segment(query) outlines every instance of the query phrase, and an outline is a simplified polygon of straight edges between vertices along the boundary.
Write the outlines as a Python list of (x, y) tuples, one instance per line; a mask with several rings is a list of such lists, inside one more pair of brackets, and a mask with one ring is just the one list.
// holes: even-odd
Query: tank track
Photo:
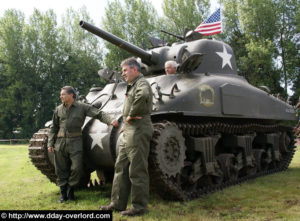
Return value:
[(48, 152), (47, 148), (48, 136), (49, 129), (45, 128), (47, 129), (41, 129), (33, 135), (33, 136), (30, 140), (29, 149), (28, 147), (29, 152), (29, 156), (34, 166), (39, 170), (52, 182), (56, 183), (56, 180), (55, 169), (53, 165), (50, 161), (48, 157)]
[[(45, 129), (41, 129), (33, 135), (33, 136), (30, 140), (29, 146), (28, 151), (29, 149), (29, 157), (31, 160), (34, 166), (44, 174), (51, 182), (56, 183), (57, 175), (56, 177), (55, 171), (54, 162), (52, 162), (48, 159), (50, 158), (54, 159), (54, 153), (49, 153), (47, 148), (49, 128), (43, 128)], [(83, 174), (83, 175), (78, 186), (79, 188), (83, 188), (96, 186), (101, 185), (101, 180), (99, 179), (100, 180), (95, 179), (94, 181), (90, 179), (90, 172), (85, 171), (87, 172)], [(48, 153), (49, 154), (53, 154), (53, 156), (49, 157)]]
[(184, 137), (188, 135), (195, 136), (212, 136), (216, 134), (245, 134), (257, 132), (260, 133), (285, 132), (289, 135), (290, 141), (287, 148), (288, 150), (282, 157), (277, 166), (277, 167), (253, 174), (240, 177), (234, 181), (223, 181), (222, 183), (204, 186), (193, 190), (184, 190), (180, 185), (180, 181), (178, 182), (180, 175), (176, 177), (169, 177), (162, 173), (162, 172), (158, 167), (158, 163), (153, 156), (156, 154), (154, 146), (157, 144), (163, 125), (167, 123), (166, 121), (154, 123), (154, 134), (151, 142), (150, 159), (150, 166), (149, 170), (151, 181), (151, 185), (154, 190), (165, 199), (180, 200), (189, 200), (200, 197), (206, 194), (215, 192), (224, 188), (238, 184), (255, 178), (264, 176), (286, 170), (288, 167), (293, 157), (295, 150), (295, 146), (292, 128), (279, 125), (265, 125), (256, 123), (240, 124), (236, 124), (220, 122), (193, 123), (179, 122), (174, 121), (170, 123), (176, 124), (178, 128), (182, 131)]
[[(187, 191), (178, 186), (177, 181), (178, 177), (169, 177), (163, 174), (154, 158), (152, 156), (156, 154), (153, 147), (157, 144), (157, 139), (165, 125), (170, 122), (165, 121), (163, 122), (157, 122), (153, 124), (155, 129), (153, 138), (151, 142), (150, 160), (149, 161), (150, 166), (149, 171), (151, 179), (151, 188), (154, 188), (164, 199), (181, 200), (189, 200), (220, 190), (229, 186), (235, 185), (248, 180), (278, 172), (283, 171), (287, 169), (293, 157), (295, 150), (292, 128), (278, 125), (267, 125), (255, 124), (237, 125), (221, 122), (193, 123), (171, 122), (172, 126), (176, 125), (182, 132), (184, 136), (188, 135), (195, 136), (212, 136), (219, 133), (234, 134), (243, 134), (257, 132), (265, 133), (276, 132), (287, 132), (292, 140), (288, 147), (288, 152), (283, 157), (279, 164), (276, 168), (250, 175), (241, 177), (235, 181), (229, 181), (216, 185), (211, 185), (200, 188), (193, 191)], [(41, 129), (36, 133), (33, 136), (30, 141), (29, 150), (29, 156), (35, 167), (39, 170), (52, 182), (56, 182), (55, 170), (53, 164), (49, 161), (47, 146), (47, 136), (49, 129)], [(93, 186), (90, 181), (87, 186)]]

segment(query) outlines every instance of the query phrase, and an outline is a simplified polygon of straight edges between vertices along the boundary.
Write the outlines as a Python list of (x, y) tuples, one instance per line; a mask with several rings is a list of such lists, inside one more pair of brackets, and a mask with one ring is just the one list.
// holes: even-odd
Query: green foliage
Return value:
[(295, 78), (300, 75), (299, 68), (300, 68), (299, 61), (300, 57), (299, 50), (299, 42), (300, 38), (299, 34), (299, 30), (297, 30), (297, 25), (299, 26), (297, 19), (299, 15), (300, 0), (286, 0), (284, 1), (275, 1), (276, 7), (275, 13), (277, 17), (276, 27), (277, 31), (275, 42), (278, 49), (278, 59), (280, 63), (280, 70), (283, 83), (284, 83), (285, 91), (286, 93), (288, 84), (293, 83)]
[[(294, 22), (295, 22), (295, 28), (294, 32), (298, 34), (295, 34), (292, 41), (296, 43), (296, 46), (293, 48), (292, 49), (294, 53), (291, 53), (291, 56), (288, 57), (292, 57), (292, 62), (289, 62), (292, 70), (294, 70), (294, 74), (292, 78), (292, 82), (293, 86), (292, 89), (294, 92), (292, 99), (294, 102), (292, 103), (296, 104), (298, 102), (298, 98), (300, 97), (300, 55), (299, 51), (300, 49), (300, 24), (300, 11), (298, 10), (296, 10)], [(297, 3), (296, 7), (300, 8), (299, 7), (300, 1), (298, 0)]]
[(3, 138), (10, 138), (14, 136), (13, 131), (19, 129), (21, 137), (30, 137), (37, 130), (42, 127), (46, 121), (50, 120), (55, 106), (60, 103), (59, 98), (60, 88), (65, 85), (71, 85), (78, 89), (81, 93), (85, 94), (93, 84), (102, 84), (97, 76), (97, 72), (100, 67), (102, 55), (100, 49), (98, 40), (94, 36), (88, 35), (78, 26), (80, 17), (89, 20), (86, 9), (82, 8), (79, 13), (69, 9), (61, 27), (57, 27), (56, 16), (52, 10), (42, 13), (37, 10), (31, 16), (28, 24), (25, 23), (23, 14), (14, 10), (8, 10), (0, 20), (1, 27), (0, 30), (0, 76), (1, 82), (0, 95), (0, 106), (3, 107), (0, 111), (0, 136)]
[(4, 86), (0, 88), (1, 97), (0, 98), (0, 124), (3, 135), (10, 133), (18, 126), (18, 122), (22, 119), (23, 114), (22, 101), (24, 97), (23, 90), (26, 89), (25, 81), (28, 79), (23, 74), (25, 70), (24, 66), (25, 60), (25, 56), (22, 43), (24, 39), (23, 33), (25, 24), (24, 23), (24, 15), (21, 13), (14, 10), (9, 10), (5, 12), (4, 17), (0, 21), (0, 58), (2, 62), (1, 67), (1, 83)]
[[(24, 109), (29, 108), (27, 116), (30, 116), (26, 123), (20, 122), (20, 126), (25, 127), (27, 124), (26, 133), (27, 131), (26, 137), (30, 136), (32, 129), (37, 129), (40, 125), (40, 127), (45, 123), (45, 119), (42, 118), (46, 116), (51, 116), (52, 111), (54, 108), (55, 97), (51, 96), (57, 88), (56, 83), (58, 80), (59, 64), (61, 59), (60, 56), (60, 48), (58, 42), (58, 37), (59, 33), (56, 29), (56, 17), (53, 11), (47, 11), (44, 15), (37, 10), (36, 9), (31, 17), (24, 33), (24, 53), (27, 55), (26, 70), (22, 75), (27, 76), (29, 82), (26, 83), (28, 92), (24, 97)], [(31, 102), (30, 106), (27, 102)], [(32, 124), (29, 122), (35, 122)]]
[(275, 50), (273, 43), (269, 40), (263, 41), (255, 41), (251, 39), (250, 42), (245, 45), (245, 48), (248, 55), (240, 57), (240, 60), (242, 64), (241, 67), (240, 74), (244, 76), (253, 84), (257, 86), (266, 85), (270, 88), (272, 93), (279, 92), (281, 89), (279, 84), (280, 78), (279, 72), (275, 70), (273, 63), (272, 57), (270, 56)]
[[(105, 30), (128, 42), (133, 44), (141, 48), (146, 49), (150, 47), (148, 36), (156, 35), (158, 22), (157, 17), (157, 13), (151, 3), (147, 0), (125, 0), (121, 3), (119, 0), (115, 0), (109, 2), (105, 10), (105, 16), (102, 22)], [(104, 62), (106, 66), (112, 69), (118, 68), (122, 60), (133, 55), (105, 41), (104, 43), (108, 51), (105, 56)]]
[(82, 20), (92, 23), (92, 21), (88, 15), (85, 7), (82, 7), (79, 12), (76, 12), (71, 9), (67, 10), (66, 16), (63, 19), (62, 25), (60, 29), (61, 33), (60, 44), (63, 48), (62, 53), (61, 51), (64, 60), (61, 64), (60, 70), (63, 72), (59, 74), (64, 85), (68, 84), (73, 86), (83, 94), (87, 94), (89, 89), (95, 82), (98, 86), (102, 86), (103, 84), (99, 79), (97, 72), (101, 68), (102, 62), (102, 49), (99, 41), (96, 36), (90, 34), (82, 29), (79, 25), (79, 21)]
[(257, 0), (239, 0), (238, 8), (239, 14), (239, 19), (241, 23), (241, 28), (246, 34), (250, 38), (254, 40), (264, 39), (268, 39), (273, 40), (275, 34), (277, 30), (275, 29), (274, 25), (276, 21), (276, 16), (274, 12), (274, 7), (273, 0), (263, 0), (265, 1)]
[[(257, 85), (266, 85), (270, 87), (273, 93), (280, 93), (285, 97), (287, 94), (287, 86), (291, 83), (293, 83), (296, 76), (299, 75), (299, 56), (297, 42), (299, 42), (299, 36), (296, 31), (297, 17), (300, 0), (288, 0), (284, 1), (270, 0), (263, 1), (257, 0), (222, 0), (224, 11), (223, 9), (225, 27), (224, 38), (233, 48), (236, 55), (237, 65), (241, 74), (249, 80), (251, 84)], [(280, 84), (283, 83), (284, 90)]]
[(162, 20), (163, 28), (170, 32), (180, 35), (184, 35), (183, 34), (186, 29), (194, 30), (209, 14), (210, 2), (209, 0), (163, 0), (162, 9), (163, 7), (164, 17)]
[[(293, 84), (293, 86), (292, 91), (293, 89), (294, 93), (291, 100), (294, 105), (296, 105), (298, 103), (300, 95), (300, 86), (299, 88), (300, 82), (300, 74), (294, 79)], [(299, 68), (298, 71), (299, 73)]]

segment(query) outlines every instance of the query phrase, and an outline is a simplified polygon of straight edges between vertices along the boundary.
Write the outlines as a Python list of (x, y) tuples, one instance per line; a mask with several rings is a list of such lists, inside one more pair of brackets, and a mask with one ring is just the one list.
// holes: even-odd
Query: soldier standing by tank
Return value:
[[(57, 184), (60, 188), (61, 192), (61, 197), (58, 201), (61, 203), (68, 200), (75, 200), (74, 193), (74, 187), (78, 185), (82, 174), (82, 153), (83, 149), (82, 144), (82, 133), (81, 128), (84, 122), (86, 116), (94, 117), (107, 124), (111, 124), (115, 127), (119, 126), (117, 120), (112, 120), (107, 114), (88, 104), (75, 101), (76, 95), (74, 88), (70, 86), (66, 86), (61, 89), (60, 97), (62, 104), (55, 108), (52, 120), (52, 125), (49, 133), (48, 148), (48, 152), (54, 152), (55, 170), (57, 177)], [(55, 142), (55, 148), (53, 147)]]
[[(125, 100), (123, 108), (123, 119), (124, 125), (122, 129), (123, 131), (123, 136), (120, 141), (118, 156), (115, 165), (115, 170), (110, 205), (101, 207), (102, 210), (109, 210), (122, 211), (121, 214), (125, 216), (131, 216), (140, 215), (147, 212), (147, 206), (149, 194), (148, 158), (150, 147), (150, 139), (152, 138), (153, 130), (152, 124), (150, 116), (152, 109), (152, 91), (148, 82), (140, 72), (140, 66), (135, 58), (128, 58), (121, 63), (122, 71), (122, 75), (128, 84), (125, 96)], [(132, 209), (126, 210), (129, 194), (131, 194)]]

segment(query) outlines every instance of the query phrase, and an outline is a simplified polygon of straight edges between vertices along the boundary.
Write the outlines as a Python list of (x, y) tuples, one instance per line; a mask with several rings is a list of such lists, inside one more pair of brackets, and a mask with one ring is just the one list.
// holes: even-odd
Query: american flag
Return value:
[(212, 35), (221, 33), (222, 31), (221, 13), (220, 8), (217, 10), (211, 15), (195, 29), (195, 31), (200, 33), (205, 36), (206, 35)]

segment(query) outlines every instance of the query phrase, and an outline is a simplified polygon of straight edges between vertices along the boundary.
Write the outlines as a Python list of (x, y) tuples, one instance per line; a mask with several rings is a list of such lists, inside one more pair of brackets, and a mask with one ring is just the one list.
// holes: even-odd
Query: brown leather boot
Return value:
[(143, 209), (139, 210), (131, 208), (132, 209), (125, 210), (127, 211), (122, 211), (121, 214), (123, 216), (139, 216), (144, 214), (148, 212), (146, 209)]
[(108, 211), (106, 210), (117, 211), (122, 211), (117, 209), (118, 208), (115, 208), (113, 204), (110, 204), (106, 206), (102, 206), (101, 205), (100, 210)]

